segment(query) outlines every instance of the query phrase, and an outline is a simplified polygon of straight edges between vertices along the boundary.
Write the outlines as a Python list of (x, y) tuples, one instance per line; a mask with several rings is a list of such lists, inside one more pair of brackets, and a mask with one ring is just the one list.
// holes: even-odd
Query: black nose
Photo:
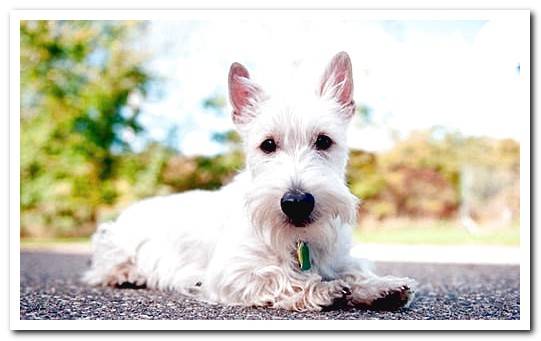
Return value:
[(314, 208), (315, 201), (314, 197), (310, 193), (306, 193), (298, 191), (292, 191), (284, 194), (284, 195), (281, 199), (281, 208), (284, 213), (291, 221), (294, 225), (300, 227), (304, 226), (308, 223), (310, 215)]

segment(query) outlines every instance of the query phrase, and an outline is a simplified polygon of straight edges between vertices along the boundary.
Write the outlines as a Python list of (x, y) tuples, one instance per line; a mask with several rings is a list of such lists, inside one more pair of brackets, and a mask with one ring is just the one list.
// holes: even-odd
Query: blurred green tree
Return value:
[(124, 136), (134, 136), (142, 130), (137, 121), (140, 99), (145, 96), (153, 78), (143, 66), (148, 57), (137, 43), (137, 39), (145, 30), (146, 23), (127, 21), (22, 21), (20, 25), (21, 107), (21, 236), (67, 236), (93, 230), (101, 204), (114, 204), (118, 194), (114, 182), (119, 153), (130, 148)]

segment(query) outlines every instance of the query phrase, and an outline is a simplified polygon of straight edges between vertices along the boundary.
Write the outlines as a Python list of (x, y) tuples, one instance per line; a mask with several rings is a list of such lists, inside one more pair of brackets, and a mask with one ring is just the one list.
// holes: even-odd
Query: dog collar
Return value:
[(308, 244), (305, 242), (300, 240), (298, 241), (297, 242), (297, 258), (300, 270), (302, 271), (306, 271), (310, 269), (311, 267), (310, 257)]

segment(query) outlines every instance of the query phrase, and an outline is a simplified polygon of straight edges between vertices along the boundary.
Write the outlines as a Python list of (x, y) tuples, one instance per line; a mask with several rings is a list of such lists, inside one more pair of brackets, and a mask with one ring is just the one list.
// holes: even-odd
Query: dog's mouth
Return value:
[(297, 228), (303, 228), (313, 223), (313, 219), (310, 217), (308, 217), (308, 218), (300, 220), (296, 220), (289, 218), (286, 219), (286, 223), (290, 225), (292, 225)]

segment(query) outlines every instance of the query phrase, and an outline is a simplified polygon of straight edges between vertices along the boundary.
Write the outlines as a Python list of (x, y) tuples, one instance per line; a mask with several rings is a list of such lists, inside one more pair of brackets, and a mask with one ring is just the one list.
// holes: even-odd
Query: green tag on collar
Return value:
[(300, 270), (302, 271), (306, 271), (310, 269), (311, 267), (310, 259), (309, 248), (307, 243), (303, 241), (298, 241), (297, 244), (297, 256)]

